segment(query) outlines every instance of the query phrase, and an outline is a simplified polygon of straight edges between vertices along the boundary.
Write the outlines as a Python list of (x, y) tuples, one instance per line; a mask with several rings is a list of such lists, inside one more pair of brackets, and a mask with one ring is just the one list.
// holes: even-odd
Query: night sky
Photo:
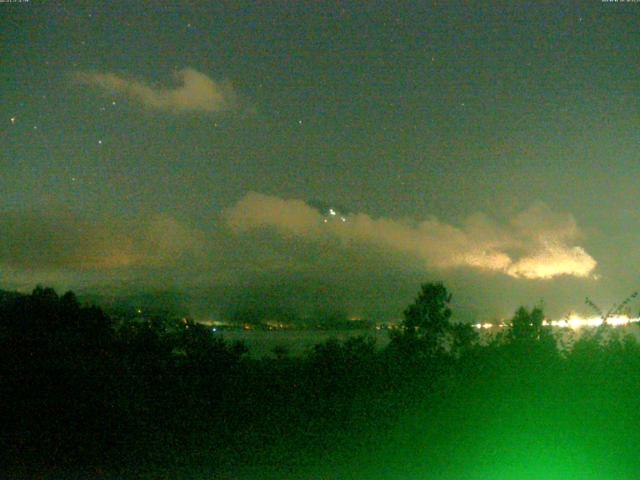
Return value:
[(199, 310), (222, 311), (247, 302), (284, 310), (338, 309), (353, 316), (397, 318), (425, 280), (443, 280), (452, 292), (459, 318), (481, 319), (510, 315), (519, 304), (534, 305), (543, 299), (546, 312), (560, 317), (573, 309), (586, 312), (585, 295), (606, 308), (640, 288), (640, 81), (640, 3), (591, 0), (578, 2), (301, 2), (199, 2), (43, 2), (1, 3), (0, 178), (0, 288), (30, 289), (38, 282), (64, 289), (162, 289), (197, 292)]

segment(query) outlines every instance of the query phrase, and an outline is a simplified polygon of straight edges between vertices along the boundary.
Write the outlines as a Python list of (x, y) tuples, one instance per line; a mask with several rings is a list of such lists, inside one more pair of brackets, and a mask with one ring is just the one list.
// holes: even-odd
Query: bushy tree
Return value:
[(541, 308), (536, 307), (529, 311), (524, 307), (520, 307), (516, 311), (511, 323), (508, 335), (511, 341), (529, 342), (540, 340), (544, 333), (543, 328), (544, 314)]
[(420, 293), (413, 303), (404, 312), (404, 327), (409, 332), (414, 332), (420, 336), (431, 335), (440, 335), (447, 331), (449, 324), (449, 320), (452, 314), (449, 304), (451, 300), (451, 295), (442, 283), (439, 282), (435, 283), (426, 283), (422, 285)]
[(506, 335), (507, 344), (516, 349), (520, 354), (527, 355), (536, 352), (550, 358), (555, 357), (558, 353), (555, 340), (550, 326), (543, 325), (545, 317), (543, 311), (540, 307), (536, 307), (529, 311), (524, 307), (519, 307), (512, 319)]
[(225, 342), (221, 337), (212, 334), (210, 328), (192, 321), (188, 321), (182, 324), (182, 329), (179, 333), (176, 344), (179, 349), (183, 351), (186, 357), (187, 363), (194, 365), (204, 369), (225, 370), (238, 364), (241, 359), (248, 351), (246, 345), (240, 341), (229, 343)]
[(452, 312), (449, 306), (452, 298), (443, 283), (424, 283), (415, 301), (404, 310), (403, 333), (404, 338), (402, 341), (408, 344), (416, 344), (415, 346), (430, 354), (438, 353), (444, 348), (445, 338), (451, 327), (450, 320)]
[(476, 346), (479, 339), (479, 335), (476, 329), (470, 323), (457, 323), (452, 325), (450, 330), (451, 338), (451, 351), (454, 356), (458, 358), (468, 352), (475, 344)]

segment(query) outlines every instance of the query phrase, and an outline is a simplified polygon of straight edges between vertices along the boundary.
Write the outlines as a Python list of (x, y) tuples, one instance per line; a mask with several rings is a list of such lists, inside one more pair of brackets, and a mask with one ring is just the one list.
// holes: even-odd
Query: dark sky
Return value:
[(338, 308), (353, 314), (397, 317), (424, 280), (444, 280), (453, 292), (457, 307), (471, 318), (510, 314), (516, 306), (545, 300), (548, 312), (558, 316), (583, 307), (587, 294), (604, 306), (623, 299), (640, 285), (640, 123), (639, 119), (640, 3), (588, 1), (574, 2), (276, 2), (58, 2), (1, 3), (0, 204), (0, 288), (31, 288), (36, 282), (77, 289), (108, 285), (212, 290), (208, 302), (261, 298), (283, 308)]

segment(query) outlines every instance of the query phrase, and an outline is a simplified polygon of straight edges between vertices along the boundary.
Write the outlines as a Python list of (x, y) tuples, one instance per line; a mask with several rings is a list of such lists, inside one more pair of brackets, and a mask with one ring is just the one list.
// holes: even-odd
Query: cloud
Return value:
[(229, 82), (216, 82), (204, 74), (190, 68), (186, 68), (173, 74), (178, 85), (174, 88), (157, 88), (138, 80), (123, 77), (112, 73), (78, 72), (73, 76), (76, 81), (84, 84), (93, 85), (106, 92), (123, 94), (138, 101), (148, 107), (160, 110), (167, 110), (178, 113), (183, 112), (203, 112), (207, 113), (224, 111), (233, 109), (237, 107), (237, 95)]
[(225, 211), (225, 217), (234, 231), (245, 231), (253, 228), (273, 226), (290, 233), (297, 235), (319, 234), (323, 217), (319, 211), (300, 200), (286, 200), (276, 197), (250, 192), (234, 206)]
[(0, 214), (0, 267), (37, 272), (58, 270), (73, 271), (105, 271), (129, 268), (149, 268), (174, 265), (186, 258), (200, 256), (205, 249), (205, 238), (198, 230), (190, 228), (167, 215), (156, 215), (142, 221), (104, 221), (90, 220), (70, 213), (32, 212), (14, 213)]
[(509, 265), (504, 271), (513, 277), (522, 277), (530, 279), (549, 279), (561, 275), (571, 275), (579, 277), (588, 277), (596, 267), (597, 263), (582, 247), (575, 246), (571, 247), (558, 243), (545, 243), (539, 251), (516, 261)]
[(260, 305), (268, 305), (269, 311), (313, 315), (317, 310), (333, 310), (375, 319), (397, 319), (423, 281), (442, 280), (453, 291), (457, 318), (488, 319), (511, 314), (519, 304), (531, 304), (543, 298), (556, 307), (548, 312), (559, 316), (581, 304), (586, 294), (595, 298), (612, 285), (591, 281), (597, 263), (580, 243), (580, 231), (573, 217), (555, 212), (542, 204), (535, 204), (512, 218), (498, 222), (479, 212), (454, 225), (432, 216), (418, 222), (404, 219), (374, 218), (363, 213), (328, 213), (328, 208), (313, 206), (304, 201), (250, 193), (207, 222), (193, 224), (189, 219), (161, 213), (142, 217), (98, 218), (78, 215), (61, 208), (42, 211), (0, 213), (0, 287), (31, 288), (37, 283), (72, 289), (101, 288), (106, 292), (127, 285), (126, 290), (172, 288), (188, 293), (193, 311), (208, 319), (213, 312), (223, 316), (232, 311), (256, 311)]
[(549, 279), (560, 276), (590, 277), (597, 263), (582, 247), (572, 244), (580, 235), (574, 217), (553, 212), (543, 204), (535, 204), (504, 225), (499, 225), (482, 214), (471, 216), (461, 226), (449, 225), (432, 216), (421, 222), (380, 218), (375, 219), (363, 213), (346, 215), (344, 219), (330, 216), (326, 218), (320, 211), (299, 200), (289, 200), (250, 192), (236, 204), (225, 211), (225, 220), (236, 234), (265, 229), (314, 242), (337, 240), (344, 246), (373, 245), (383, 249), (411, 255), (421, 260), (426, 268), (443, 270), (458, 268), (468, 268), (504, 274), (515, 278), (534, 279)]

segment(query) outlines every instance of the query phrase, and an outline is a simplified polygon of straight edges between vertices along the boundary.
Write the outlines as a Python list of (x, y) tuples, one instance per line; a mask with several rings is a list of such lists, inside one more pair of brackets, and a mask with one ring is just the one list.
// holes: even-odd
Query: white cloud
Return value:
[(176, 112), (218, 112), (232, 109), (237, 106), (237, 96), (229, 82), (216, 82), (204, 74), (190, 68), (186, 68), (175, 73), (175, 79), (178, 85), (174, 88), (157, 88), (138, 80), (127, 78), (111, 73), (79, 72), (74, 75), (75, 80), (84, 84), (94, 85), (107, 92), (113, 92), (123, 94), (139, 101), (144, 105), (151, 108)]
[(547, 279), (564, 274), (580, 277), (588, 277), (595, 268), (597, 263), (582, 247), (576, 246), (571, 247), (558, 242), (554, 243), (544, 243), (539, 251), (524, 257), (512, 263), (505, 268), (505, 272), (514, 277), (522, 277), (530, 279)]
[(312, 241), (335, 237), (345, 244), (371, 244), (416, 256), (422, 260), (428, 268), (447, 269), (465, 267), (502, 273), (516, 278), (547, 279), (563, 275), (589, 277), (598, 263), (581, 247), (572, 244), (580, 236), (575, 220), (569, 215), (556, 214), (543, 204), (535, 204), (505, 225), (498, 225), (482, 214), (472, 216), (460, 226), (450, 225), (432, 217), (418, 223), (384, 218), (375, 219), (363, 213), (347, 215), (347, 222), (325, 220), (322, 213), (300, 200), (288, 200), (251, 192), (224, 213), (227, 223), (237, 233), (263, 228), (271, 228), (288, 235), (302, 237)]

